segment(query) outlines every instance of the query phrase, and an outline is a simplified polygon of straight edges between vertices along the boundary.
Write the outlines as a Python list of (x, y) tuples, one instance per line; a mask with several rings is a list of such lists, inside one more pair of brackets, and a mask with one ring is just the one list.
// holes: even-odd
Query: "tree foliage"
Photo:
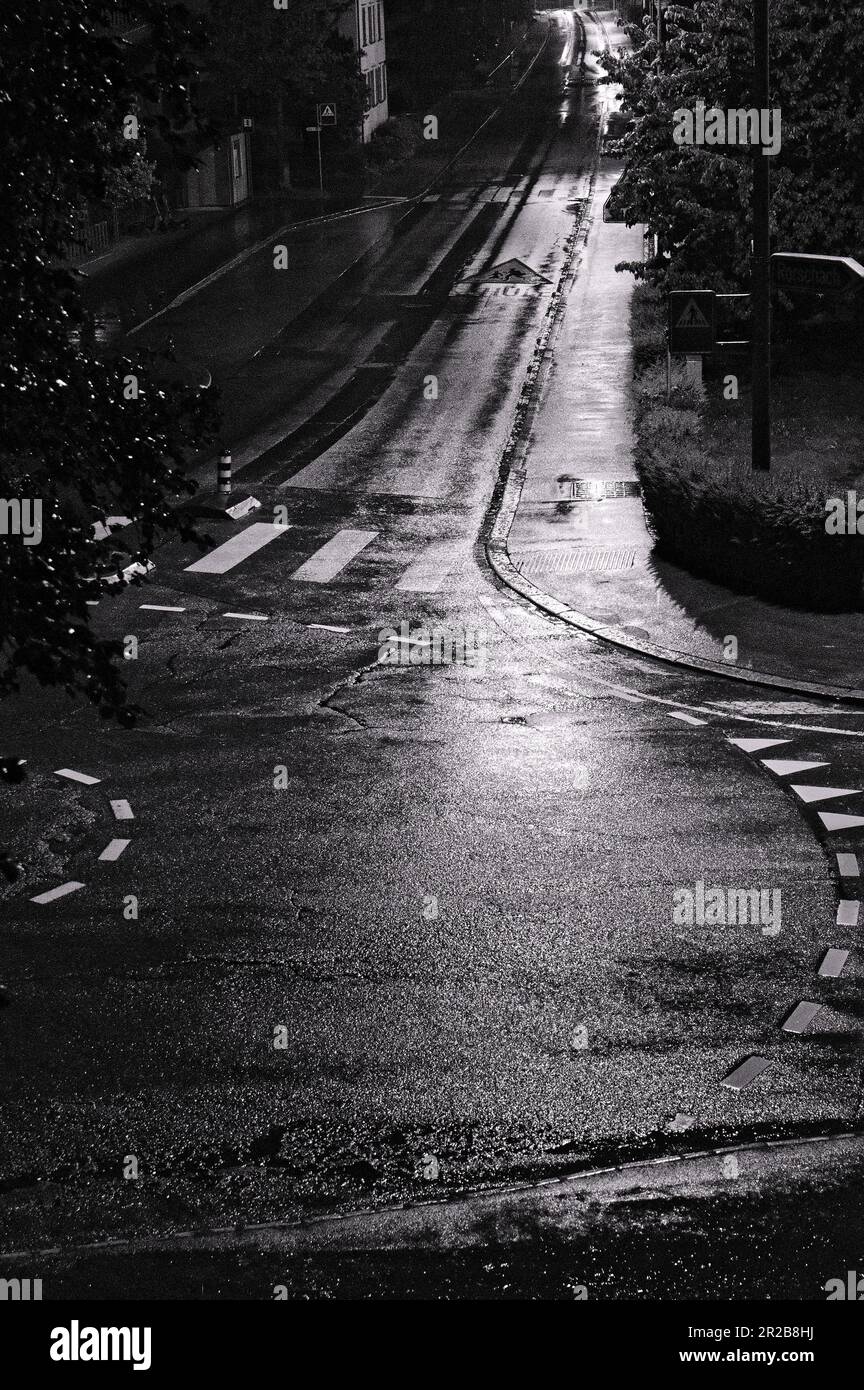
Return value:
[(125, 45), (110, 32), (111, 6), (102, 0), (10, 0), (0, 21), (0, 496), (40, 503), (42, 512), (42, 540), (28, 546), (20, 535), (0, 535), (0, 696), (16, 688), (23, 673), (87, 696), (107, 714), (129, 721), (116, 645), (98, 639), (90, 629), (88, 604), (100, 556), (93, 525), (111, 515), (127, 515), (140, 521), (140, 557), (151, 553), (158, 532), (189, 531), (171, 502), (190, 488), (183, 475), (189, 452), (205, 441), (206, 419), (201, 400), (188, 388), (160, 386), (153, 361), (105, 358), (96, 351), (93, 322), (82, 306), (76, 277), (63, 263), (64, 248), (74, 234), (76, 209), (105, 197), (113, 181), (135, 167), (136, 150), (119, 139), (105, 139), (105, 131), (121, 132), (125, 116), (147, 103), (150, 127), (171, 143), (190, 119), (188, 92), (197, 40), (187, 12), (180, 6), (130, 0), (128, 5), (152, 26), (147, 45)]
[[(650, 24), (633, 28), (634, 50), (604, 62), (612, 80), (622, 83), (625, 107), (635, 118), (616, 146), (626, 166), (616, 192), (616, 203), (631, 223), (645, 222), (659, 238), (661, 259), (629, 268), (659, 283), (703, 284), (720, 288), (745, 284), (749, 260), (752, 157), (744, 146), (677, 146), (672, 139), (674, 111), (694, 108), (697, 100), (725, 109), (749, 108), (752, 61), (752, 0), (694, 0), (693, 6), (673, 5), (667, 10), (666, 43), (661, 49)], [(772, 106), (782, 112), (782, 147), (772, 159), (772, 225), (776, 249), (853, 255), (864, 246), (864, 163), (860, 155), (864, 126), (864, 7), (859, 0), (834, 0), (827, 8), (796, 0), (771, 0)]]

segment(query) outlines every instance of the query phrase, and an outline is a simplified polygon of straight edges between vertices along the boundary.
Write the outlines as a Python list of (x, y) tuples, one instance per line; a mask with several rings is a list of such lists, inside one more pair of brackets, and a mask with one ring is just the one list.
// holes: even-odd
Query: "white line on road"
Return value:
[(849, 955), (849, 951), (836, 948), (829, 948), (826, 952), (820, 965), (818, 973), (821, 977), (832, 978), (838, 978), (842, 972)]
[(762, 759), (762, 765), (779, 776), (792, 775), (822, 767), (830, 766), (827, 762), (817, 762), (790, 760), (784, 760)]
[(66, 768), (54, 770), (56, 775), (87, 785), (95, 785), (99, 783), (101, 779)]
[(164, 605), (150, 604), (142, 604), (138, 607), (142, 610), (162, 612), (182, 613), (187, 610), (183, 607), (177, 607)]
[(747, 738), (727, 738), (727, 742), (749, 753), (761, 751), (768, 748), (791, 742), (793, 740), (787, 739)]
[(220, 616), (227, 618), (255, 621), (261, 621), (265, 622), (270, 620), (267, 615), (250, 613), (226, 612)]
[(790, 784), (792, 789), (804, 803), (809, 804), (835, 798), (860, 794), (861, 789), (839, 788), (806, 784)]
[(431, 593), (439, 590), (447, 577), (458, 561), (461, 547), (460, 542), (440, 542), (429, 545), (421, 555), (409, 565), (395, 587), (400, 590), (405, 591)]
[(732, 1090), (741, 1090), (748, 1086), (765, 1070), (770, 1066), (770, 1060), (755, 1055), (748, 1058), (725, 1077), (720, 1084)]
[(110, 804), (116, 820), (129, 820), (135, 818), (128, 800), (121, 799), (119, 800), (111, 800)]
[(818, 816), (827, 831), (833, 831), (856, 828), (864, 826), (864, 817), (843, 813), (817, 812)]
[(323, 630), (343, 634), (348, 633), (352, 630), (348, 627), (321, 623), (312, 623), (305, 625), (310, 629)]
[(860, 902), (856, 900), (841, 900), (837, 907), (836, 925), (855, 927), (858, 925), (859, 914), (860, 910)]
[(783, 1031), (801, 1035), (821, 1010), (821, 1004), (810, 1001), (801, 1001), (795, 1007), (787, 1019), (782, 1025)]
[(841, 877), (859, 877), (859, 868), (857, 856), (851, 853), (840, 853), (836, 854), (838, 872)]
[(61, 897), (78, 890), (86, 886), (82, 883), (77, 881), (70, 881), (65, 884), (41, 894), (31, 898), (31, 901), (38, 904), (47, 904)]
[(252, 524), (205, 556), (185, 568), (185, 572), (216, 574), (223, 574), (230, 570), (245, 559), (289, 530), (289, 526), (266, 522), (258, 522)]
[(355, 556), (377, 538), (379, 531), (345, 529), (341, 530), (318, 550), (292, 575), (293, 579), (306, 582), (327, 583), (344, 569)]
[(677, 711), (668, 712), (669, 717), (694, 726), (706, 726), (708, 721), (700, 719), (686, 713)]
[(129, 839), (115, 838), (110, 841), (99, 857), (100, 861), (112, 862), (118, 859), (131, 842)]

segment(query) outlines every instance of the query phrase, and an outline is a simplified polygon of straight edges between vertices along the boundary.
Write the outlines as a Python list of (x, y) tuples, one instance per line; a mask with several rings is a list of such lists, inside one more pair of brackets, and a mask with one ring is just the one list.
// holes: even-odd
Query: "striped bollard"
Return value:
[(231, 480), (232, 476), (232, 455), (225, 449), (220, 456), (218, 467), (218, 493), (225, 496), (230, 495), (232, 488)]

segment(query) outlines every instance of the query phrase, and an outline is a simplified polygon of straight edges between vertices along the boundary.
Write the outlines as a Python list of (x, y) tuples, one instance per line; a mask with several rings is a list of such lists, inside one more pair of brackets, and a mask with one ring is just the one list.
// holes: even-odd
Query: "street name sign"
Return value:
[(669, 295), (669, 349), (672, 353), (690, 355), (701, 355), (713, 353), (715, 346), (715, 292), (710, 290), (694, 290), (690, 291), (672, 291)]
[(773, 254), (771, 258), (774, 282), (778, 287), (823, 292), (845, 292), (864, 286), (864, 267), (851, 257), (846, 257), (784, 252)]

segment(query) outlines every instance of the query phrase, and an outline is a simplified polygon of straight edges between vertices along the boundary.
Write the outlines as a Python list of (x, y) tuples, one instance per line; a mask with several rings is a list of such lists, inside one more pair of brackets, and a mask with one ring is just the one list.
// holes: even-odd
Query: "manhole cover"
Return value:
[(635, 480), (582, 479), (563, 475), (557, 479), (560, 497), (574, 500), (604, 500), (639, 497), (640, 493), (639, 483)]
[(622, 572), (634, 567), (637, 552), (633, 549), (606, 547), (596, 547), (565, 550), (560, 546), (511, 557), (518, 572), (526, 577), (541, 573)]

